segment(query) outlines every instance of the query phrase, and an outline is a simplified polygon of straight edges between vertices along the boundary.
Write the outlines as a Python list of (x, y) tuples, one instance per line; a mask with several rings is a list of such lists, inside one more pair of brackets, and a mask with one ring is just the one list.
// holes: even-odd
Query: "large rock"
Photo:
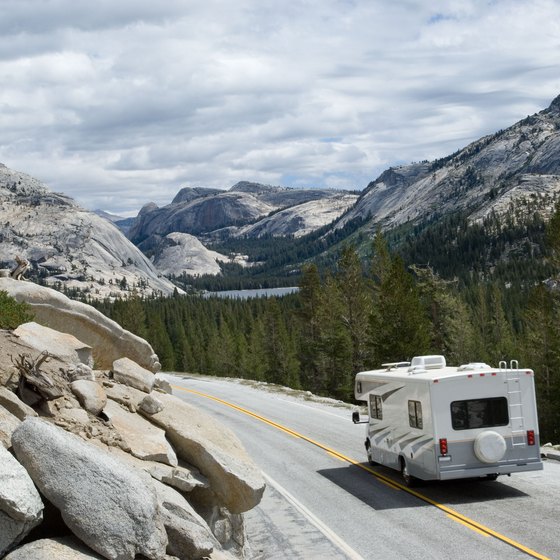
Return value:
[(0, 446), (0, 556), (20, 542), (42, 519), (43, 503), (31, 479), (26, 471), (4, 447)]
[(139, 407), (143, 413), (148, 415), (152, 415), (163, 410), (163, 406), (161, 402), (157, 398), (156, 396), (150, 393), (140, 402)]
[(107, 403), (107, 397), (105, 392), (101, 385), (94, 381), (86, 379), (79, 379), (72, 382), (70, 386), (73, 394), (76, 396), (79, 402), (86, 411), (96, 416), (103, 410)]
[(6, 556), (4, 560), (103, 560), (103, 557), (97, 554), (75, 538), (69, 537), (64, 538), (48, 539), (43, 539), (31, 542), (15, 550)]
[(124, 451), (122, 447), (107, 444), (97, 439), (91, 439), (91, 443), (97, 446), (117, 459), (128, 464), (132, 467), (145, 472), (156, 480), (176, 489), (184, 493), (188, 493), (196, 489), (208, 489), (209, 485), (208, 480), (194, 467), (183, 463), (176, 467), (169, 466), (163, 463), (139, 459), (129, 453)]
[(112, 365), (113, 379), (118, 382), (148, 393), (152, 391), (155, 379), (153, 373), (147, 370), (128, 358), (124, 357), (114, 361)]
[(132, 411), (136, 411), (140, 404), (146, 396), (145, 392), (123, 384), (110, 381), (104, 381), (103, 386), (108, 397), (113, 400), (127, 407)]
[(240, 513), (250, 510), (260, 502), (265, 486), (262, 474), (248, 455), (239, 440), (233, 432), (207, 414), (171, 395), (159, 394), (158, 398), (165, 408), (160, 412), (149, 416), (150, 420), (165, 429), (167, 436), (179, 456), (199, 469), (209, 480), (212, 489), (224, 505), (233, 513)]
[(203, 519), (180, 493), (162, 483), (154, 481), (155, 486), (164, 519), (164, 523), (168, 537), (167, 553), (175, 556), (181, 560), (194, 560), (207, 557), (218, 543), (211, 533), (210, 529)]
[(20, 420), (23, 420), (27, 417), (33, 417), (37, 416), (37, 412), (20, 400), (12, 391), (0, 386), (0, 405), (3, 407)]
[(21, 422), (19, 419), (2, 406), (0, 406), (0, 444), (7, 449), (11, 447), (11, 437), (13, 433), (17, 428)]
[(164, 430), (154, 425), (138, 414), (130, 412), (114, 401), (109, 400), (104, 408), (104, 412), (130, 449), (130, 453), (136, 457), (144, 460), (162, 462), (175, 468), (178, 464), (177, 457), (172, 447), (166, 439)]
[(198, 470), (193, 467), (189, 468), (183, 465), (175, 467), (170, 467), (166, 465), (152, 463), (152, 467), (147, 470), (153, 478), (162, 482), (187, 494), (197, 488), (209, 489), (209, 485), (208, 481)]
[(112, 560), (133, 560), (138, 553), (152, 560), (159, 560), (164, 556), (167, 540), (156, 495), (149, 477), (143, 477), (127, 468), (124, 464), (78, 437), (37, 418), (28, 418), (12, 435), (13, 448), (18, 459), (26, 469), (43, 495), (59, 509), (66, 524), (76, 536), (98, 553)]
[(34, 322), (30, 322), (21, 325), (15, 329), (14, 334), (25, 344), (39, 353), (45, 351), (68, 363), (75, 364), (82, 363), (93, 367), (92, 348), (88, 345), (83, 343), (71, 334), (65, 333), (46, 327)]
[(36, 321), (41, 324), (60, 331), (71, 334), (92, 347), (95, 364), (98, 369), (110, 369), (114, 360), (125, 356), (151, 371), (158, 371), (160, 367), (157, 357), (149, 343), (126, 330), (91, 306), (71, 299), (52, 289), (29, 282), (18, 281), (8, 278), (0, 278), (0, 288), (20, 302), (24, 301), (30, 305)]

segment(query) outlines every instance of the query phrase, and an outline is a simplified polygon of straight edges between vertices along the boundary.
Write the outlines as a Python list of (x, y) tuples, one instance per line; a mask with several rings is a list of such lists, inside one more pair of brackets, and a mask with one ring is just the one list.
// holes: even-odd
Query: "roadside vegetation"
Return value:
[(20, 303), (10, 296), (4, 291), (0, 291), (0, 329), (15, 329), (21, 324), (31, 321), (33, 319), (33, 315), (30, 311), (30, 307), (25, 302)]

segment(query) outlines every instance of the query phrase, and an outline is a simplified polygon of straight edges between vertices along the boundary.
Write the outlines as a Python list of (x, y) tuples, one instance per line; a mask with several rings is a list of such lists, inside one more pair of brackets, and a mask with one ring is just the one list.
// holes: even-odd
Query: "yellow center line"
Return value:
[(549, 558), (477, 522), (449, 507), (439, 503), (424, 495), (395, 481), (352, 458), (346, 456), (327, 446), (276, 422), (240, 406), (196, 390), (173, 385), (173, 388), (209, 399), (229, 407), (278, 429), (292, 436), (303, 440), (325, 451), (335, 457), (368, 472), (382, 482), (396, 489), (402, 490), (433, 506), (446, 513), (449, 517), (476, 532), (491, 536), (539, 560), (550, 560)]
[(490, 537), (490, 535), (486, 532), (484, 532), (472, 526), (467, 524), (463, 521), (449, 514), (447, 514), (447, 517), (460, 524), (465, 526), (474, 531), (485, 537)]

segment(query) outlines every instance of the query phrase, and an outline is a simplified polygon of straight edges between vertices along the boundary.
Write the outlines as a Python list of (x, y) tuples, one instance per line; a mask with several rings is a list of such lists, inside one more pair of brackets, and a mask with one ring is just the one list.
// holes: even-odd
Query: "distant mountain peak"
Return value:
[(184, 187), (178, 192), (170, 204), (177, 204), (185, 202), (190, 202), (198, 198), (214, 195), (223, 191), (221, 189), (205, 187)]
[(140, 210), (138, 215), (144, 215), (158, 209), (159, 208), (155, 202), (149, 202), (144, 205)]
[(553, 109), (560, 110), (560, 95), (559, 95), (551, 102), (550, 107), (550, 109)]
[(242, 192), (256, 194), (275, 191), (284, 188), (275, 186), (267, 185), (259, 183), (247, 181), (240, 181), (234, 185), (230, 188), (230, 192)]

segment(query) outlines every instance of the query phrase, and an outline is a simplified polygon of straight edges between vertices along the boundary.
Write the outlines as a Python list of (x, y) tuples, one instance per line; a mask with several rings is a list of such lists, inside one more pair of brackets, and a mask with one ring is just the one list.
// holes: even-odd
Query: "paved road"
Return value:
[[(315, 559), (459, 559), (486, 560), (541, 558), (560, 559), (560, 535), (558, 529), (560, 486), (560, 462), (546, 461), (544, 471), (515, 474), (495, 481), (457, 481), (425, 483), (412, 494), (402, 487), (399, 474), (383, 467), (370, 468), (366, 463), (363, 446), (364, 426), (351, 424), (349, 408), (296, 397), (291, 394), (218, 378), (169, 376), (177, 396), (206, 410), (233, 430), (265, 474), (267, 489), (261, 505), (245, 515), (254, 560)], [(231, 407), (227, 403), (243, 407), (247, 412)]]

